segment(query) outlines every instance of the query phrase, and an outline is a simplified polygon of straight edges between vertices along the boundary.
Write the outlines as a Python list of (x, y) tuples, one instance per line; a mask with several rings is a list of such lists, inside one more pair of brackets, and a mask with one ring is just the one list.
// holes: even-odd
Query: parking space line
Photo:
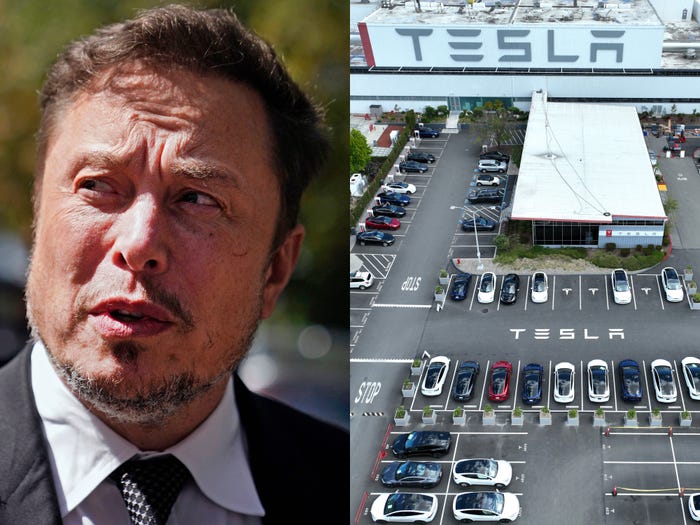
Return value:
[(682, 406), (682, 410), (685, 411), (686, 409), (685, 401), (683, 391), (681, 380), (684, 376), (678, 374), (677, 362), (674, 358), (673, 363), (675, 374), (675, 381), (677, 385), (677, 389), (681, 398)]
[(606, 293), (606, 309), (608, 310), (610, 309), (609, 296), (609, 291), (608, 282), (607, 280), (608, 276), (604, 274), (604, 286)]
[(553, 283), (552, 288), (553, 292), (551, 295), (551, 306), (552, 312), (554, 309), (554, 303), (556, 294), (554, 293), (556, 290), (556, 275), (554, 275), (553, 278)]
[(629, 278), (630, 280), (630, 284), (632, 300), (634, 307), (635, 310), (637, 310), (636, 299), (636, 295), (634, 289), (634, 277), (632, 274)]
[(528, 275), (526, 283), (525, 293), (524, 310), (525, 311), (527, 311), (527, 305), (529, 301), (530, 295), (528, 292), (530, 288), (530, 275)]
[(612, 386), (613, 393), (615, 401), (615, 409), (617, 412), (617, 399), (616, 386), (617, 382), (615, 379), (615, 370), (614, 361), (611, 360), (610, 363), (611, 364), (610, 369), (610, 374), (611, 378), (610, 379)]
[(660, 284), (659, 283), (660, 278), (659, 275), (661, 274), (655, 274), (655, 280), (660, 302), (663, 311), (664, 309), (665, 311), (665, 304)]
[(644, 374), (644, 378), (649, 401), (649, 409), (651, 412), (652, 408), (652, 390), (650, 390), (649, 386), (649, 382), (647, 374), (647, 368), (644, 360), (643, 359), (642, 364), (642, 370)]
[(551, 381), (552, 375), (552, 362), (553, 361), (549, 360), (548, 369), (548, 373), (547, 378), (548, 376), (547, 393), (547, 406), (549, 409), (550, 403), (551, 389), (552, 379)]
[(579, 309), (581, 312), (582, 308), (582, 277), (580, 274), (578, 278), (579, 284)]
[[(675, 451), (673, 443), (673, 437), (669, 435), (669, 439), (672, 456), (674, 469), (676, 477), (677, 485), (680, 492), (681, 484), (680, 479), (678, 471), (678, 466), (676, 460)], [(686, 523), (685, 512), (683, 512), (683, 520), (684, 524)]]
[(584, 380), (586, 375), (584, 365), (582, 360), (580, 360), (580, 371), (581, 369), (580, 377), (580, 381), (581, 403), (581, 410), (583, 410), (584, 394), (585, 390), (584, 389)]
[(485, 380), (482, 386), (482, 390), (480, 399), (479, 404), (479, 410), (482, 410), (483, 403), (484, 399), (484, 395), (485, 389), (489, 379), (490, 369), (490, 360), (487, 360), (486, 367), (486, 372), (484, 375)]
[(518, 386), (520, 375), (520, 366), (521, 362), (522, 361), (518, 360), (517, 371), (515, 387), (512, 398), (513, 400), (513, 408), (517, 402), (517, 398), (519, 390), (518, 391)]

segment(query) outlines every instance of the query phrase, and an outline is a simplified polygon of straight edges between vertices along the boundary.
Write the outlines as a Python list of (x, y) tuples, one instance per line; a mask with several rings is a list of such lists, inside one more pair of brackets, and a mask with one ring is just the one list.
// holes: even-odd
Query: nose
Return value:
[(164, 211), (151, 195), (145, 194), (136, 197), (130, 207), (121, 212), (115, 223), (116, 237), (113, 246), (113, 260), (116, 265), (135, 273), (159, 274), (165, 272), (168, 267), (168, 252), (166, 240)]

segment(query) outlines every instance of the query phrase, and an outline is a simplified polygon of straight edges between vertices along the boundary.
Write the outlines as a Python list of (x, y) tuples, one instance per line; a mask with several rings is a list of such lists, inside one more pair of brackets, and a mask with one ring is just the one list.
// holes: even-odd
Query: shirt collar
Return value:
[[(144, 453), (112, 430), (86, 408), (63, 383), (51, 365), (44, 343), (36, 342), (31, 357), (31, 380), (38, 411), (40, 415), (51, 454), (53, 472), (62, 517), (73, 510), (116, 468), (131, 457)], [(182, 441), (165, 451), (174, 455), (187, 466), (200, 490), (215, 503), (231, 511), (258, 516), (265, 514), (256, 490), (248, 460), (231, 378), (224, 395), (217, 407), (199, 427)]]

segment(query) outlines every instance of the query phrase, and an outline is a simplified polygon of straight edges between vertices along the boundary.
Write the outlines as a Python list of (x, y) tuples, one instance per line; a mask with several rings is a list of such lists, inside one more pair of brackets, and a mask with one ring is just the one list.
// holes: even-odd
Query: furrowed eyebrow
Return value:
[(239, 186), (237, 177), (232, 173), (222, 169), (218, 166), (209, 163), (197, 161), (175, 161), (172, 165), (170, 169), (173, 174), (187, 179), (206, 180), (213, 180), (220, 181), (235, 187)]

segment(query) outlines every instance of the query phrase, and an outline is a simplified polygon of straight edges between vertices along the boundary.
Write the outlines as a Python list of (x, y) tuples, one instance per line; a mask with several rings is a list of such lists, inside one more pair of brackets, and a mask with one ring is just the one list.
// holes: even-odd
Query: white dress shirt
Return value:
[[(31, 382), (38, 410), (49, 446), (49, 456), (62, 519), (65, 525), (128, 525), (129, 517), (118, 488), (107, 477), (113, 470), (136, 454), (147, 456), (152, 453), (140, 450), (113, 431), (87, 409), (61, 381), (51, 364), (43, 344), (39, 342), (34, 345), (31, 358)], [(255, 488), (248, 461), (231, 379), (222, 400), (212, 414), (189, 436), (163, 453), (173, 453), (189, 470), (194, 478), (186, 483), (172, 509), (167, 525), (188, 525), (202, 523), (209, 525), (259, 525), (264, 511)]]

